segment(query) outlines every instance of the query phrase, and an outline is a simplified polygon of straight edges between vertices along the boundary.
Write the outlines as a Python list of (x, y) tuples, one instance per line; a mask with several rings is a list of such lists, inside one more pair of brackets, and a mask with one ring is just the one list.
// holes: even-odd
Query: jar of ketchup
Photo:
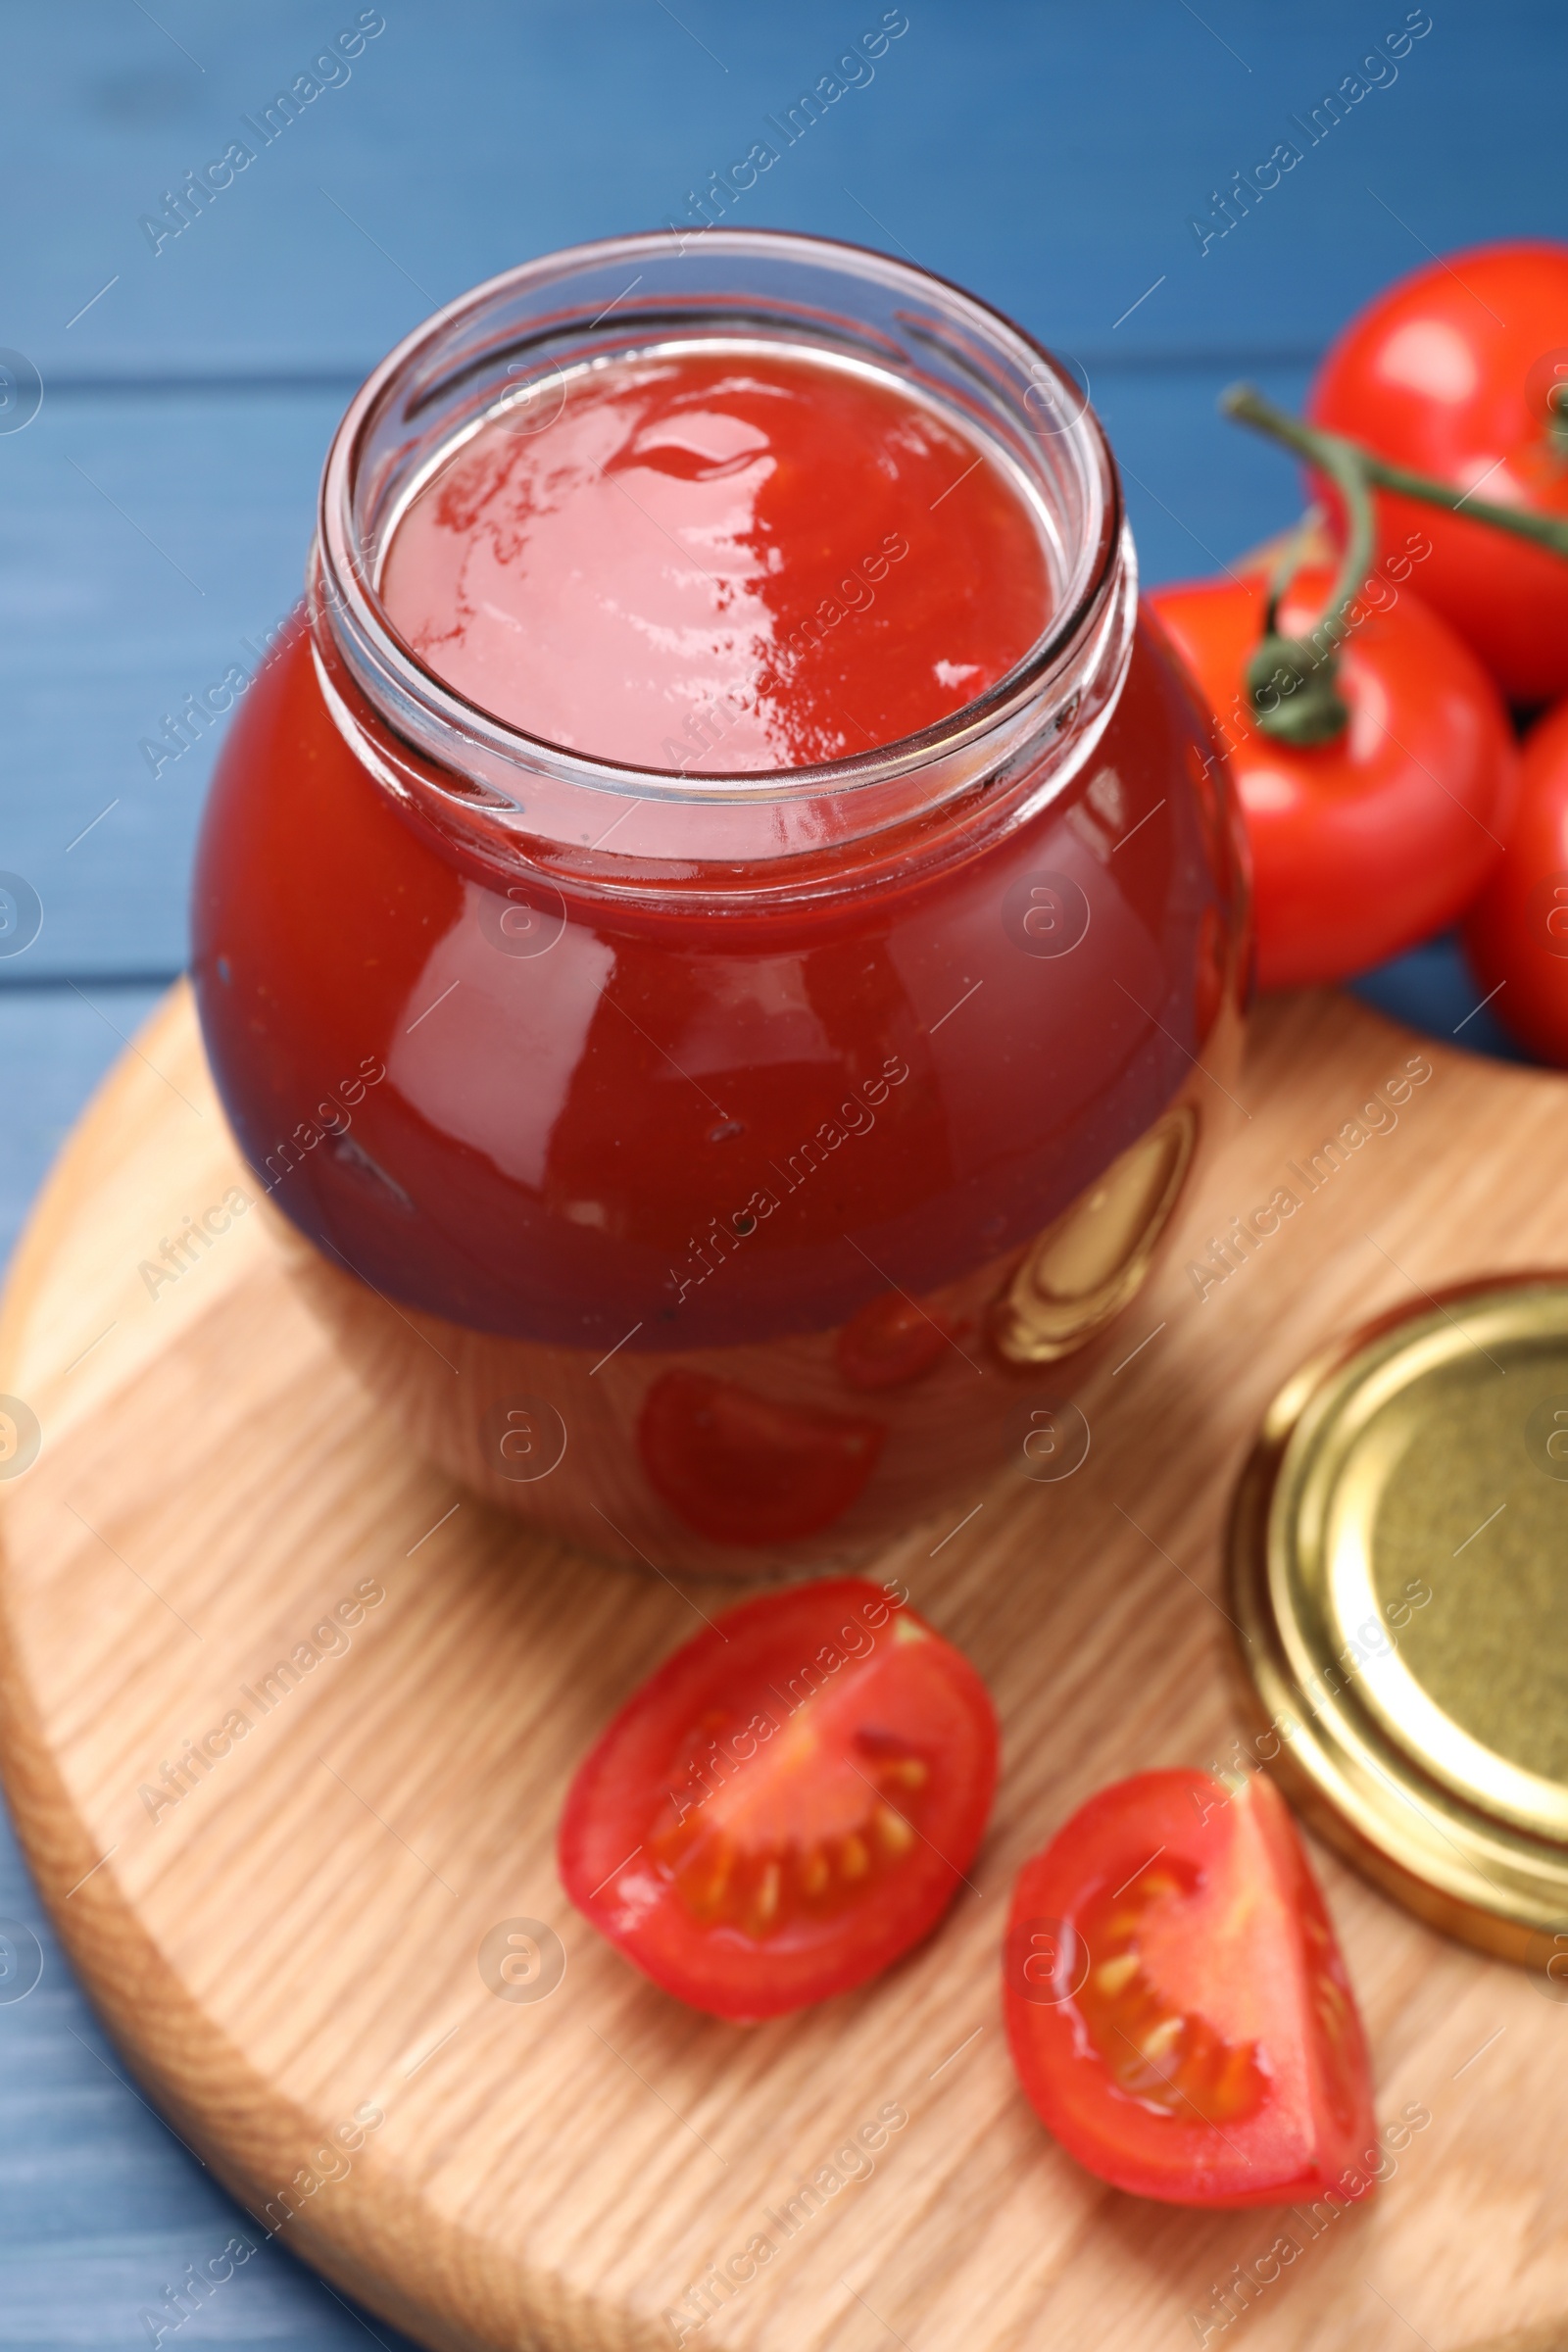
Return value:
[(353, 402), (329, 451), (305, 606), (243, 703), (216, 774), (197, 865), (194, 975), (206, 1044), (222, 1101), (311, 1299), (368, 1387), (417, 1446), (489, 1498), (601, 1555), (729, 1574), (857, 1560), (910, 1522), (976, 1502), (1005, 1457), (1044, 1477), (1073, 1466), (1072, 1390), (1112, 1346), (1227, 1107), (1241, 1025), (1247, 893), (1230, 793), (1194, 695), (1137, 608), (1135, 560), (1107, 444), (1070, 375), (1005, 318), (919, 270), (821, 239), (716, 230), (607, 240), (517, 269), (449, 306), (389, 356)]

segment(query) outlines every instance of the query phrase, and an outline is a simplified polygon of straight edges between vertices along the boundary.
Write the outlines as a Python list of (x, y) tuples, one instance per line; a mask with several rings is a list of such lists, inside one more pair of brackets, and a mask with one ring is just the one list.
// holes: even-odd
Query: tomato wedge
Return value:
[(925, 1936), (944, 1913), (976, 1852), (991, 1809), (998, 1770), (998, 1730), (988, 1691), (970, 1662), (887, 1589), (859, 1579), (835, 1579), (774, 1592), (731, 1610), (662, 1664), (617, 1714), (576, 1774), (564, 1810), (558, 1853), (562, 1881), (577, 1909), (656, 1984), (696, 2007), (736, 2022), (760, 2022), (864, 1984)]
[(676, 1370), (656, 1380), (644, 1402), (636, 1434), (644, 1471), (655, 1492), (690, 1528), (712, 1541), (759, 1548), (824, 1531), (856, 1501), (874, 1471), (887, 1431), (877, 1420), (784, 1404), (710, 1375)]
[(1329, 2192), (1350, 2200), (1372, 2185), (1360, 2167), (1377, 2152), (1366, 2044), (1346, 1970), (1318, 1888), (1283, 1798), (1261, 1774), (1234, 1788), (1203, 1772), (1175, 1770), (1141, 1774), (1098, 1793), (1020, 1873), (1009, 1922), (1004, 1970), (1006, 2028), (1023, 2089), (1044, 2123), (1082, 2166), (1121, 2189), (1162, 2201), (1217, 2208), (1284, 2204)]

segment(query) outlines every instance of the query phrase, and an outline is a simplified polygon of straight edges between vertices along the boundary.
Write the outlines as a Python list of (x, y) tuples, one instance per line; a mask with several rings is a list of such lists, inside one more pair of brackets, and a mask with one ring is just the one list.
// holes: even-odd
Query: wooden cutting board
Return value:
[[(1522, 1973), (1436, 1937), (1322, 1853), (1317, 1855), (1372, 2037), (1380, 2117), (1425, 2112), (1377, 2197), (1321, 2226), (1287, 2269), (1267, 2259), (1280, 2220), (1157, 2208), (1102, 2188), (1055, 2149), (1017, 2093), (999, 2025), (998, 1949), (1013, 1873), (1096, 1786), (1137, 1768), (1224, 1758), (1230, 1743), (1217, 1542), (1233, 1477), (1272, 1390), (1326, 1336), (1444, 1282), (1567, 1257), (1568, 1080), (1446, 1053), (1333, 996), (1276, 1001), (1257, 1016), (1243, 1086), (1250, 1121), (1205, 1181), (1204, 1235), (1262, 1204), (1415, 1054), (1433, 1073), (1236, 1273), (1201, 1297), (1181, 1261), (1167, 1264), (1130, 1323), (1131, 1359), (1083, 1394), (1094, 1444), (1076, 1477), (978, 1492), (966, 1525), (918, 1530), (885, 1563), (986, 1675), (1004, 1726), (1004, 1786), (973, 1886), (933, 1940), (875, 1985), (793, 2020), (745, 2031), (693, 2015), (643, 1982), (565, 1905), (551, 1859), (561, 1793), (595, 1731), (655, 1661), (735, 1592), (590, 1564), (467, 1498), (407, 1452), (296, 1302), (261, 1213), (238, 1213), (176, 1281), (151, 1284), (142, 1266), (247, 1178), (209, 1086), (188, 996), (174, 992), (108, 1081), (62, 1156), (17, 1259), (0, 1333), (0, 1388), (36, 1415), (42, 1447), (27, 1473), (0, 1482), (0, 1662), (4, 1776), (23, 1838), (70, 1955), (151, 2096), (282, 2243), (437, 2347), (747, 2346), (831, 2352), (1117, 2352), (1246, 2339), (1254, 2352), (1567, 2343), (1568, 2014)], [(834, 2162), (864, 2125), (880, 2148)]]

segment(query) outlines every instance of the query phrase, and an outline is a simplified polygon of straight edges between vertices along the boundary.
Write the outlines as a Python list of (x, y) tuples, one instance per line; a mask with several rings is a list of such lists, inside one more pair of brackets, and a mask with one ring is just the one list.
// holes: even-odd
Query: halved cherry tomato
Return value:
[(774, 2017), (865, 1983), (930, 1932), (946, 1909), (980, 1844), (996, 1787), (999, 1737), (990, 1697), (973, 1665), (911, 1610), (873, 1583), (845, 1578), (793, 1588), (736, 1607), (668, 1659), (620, 1710), (578, 1772), (566, 1800), (558, 1846), (562, 1882), (574, 1904), (653, 1981), (694, 2006), (738, 2023)]
[(1532, 730), (1524, 743), (1518, 808), (1503, 854), (1466, 922), (1465, 941), (1482, 996), (1491, 998), (1491, 1008), (1520, 1042), (1545, 1059), (1568, 1067), (1568, 701), (1555, 706)]
[[(1457, 252), (1401, 279), (1362, 310), (1329, 349), (1308, 398), (1311, 420), (1358, 440), (1385, 459), (1490, 500), (1568, 515), (1568, 446), (1552, 426), (1550, 396), (1568, 382), (1568, 245), (1523, 240)], [(1433, 554), (1419, 566), (1420, 593), (1477, 652), (1511, 702), (1536, 705), (1568, 691), (1568, 562), (1484, 523), (1380, 491), (1376, 494), (1380, 555), (1401, 545), (1412, 528), (1428, 534)]]
[[(1352, 975), (1404, 951), (1460, 916), (1501, 852), (1516, 787), (1516, 755), (1507, 716), (1494, 684), (1465, 645), (1404, 586), (1382, 611), (1365, 602), (1339, 659), (1337, 684), (1351, 716), (1341, 737), (1306, 749), (1280, 742), (1255, 726), (1246, 695), (1243, 675), (1262, 634), (1266, 583), (1260, 574), (1156, 589), (1150, 600), (1178, 651), (1194, 671), (1221, 725), (1252, 853), (1259, 985), (1265, 989), (1316, 984)], [(1309, 636), (1333, 587), (1330, 572), (1303, 572), (1281, 603), (1280, 625), (1291, 636)]]
[(951, 1343), (947, 1324), (899, 1292), (886, 1292), (871, 1300), (841, 1329), (835, 1347), (835, 1361), (847, 1384), (871, 1392), (911, 1382), (923, 1375), (942, 1357)]
[(1367, 2052), (1348, 1979), (1318, 1888), (1283, 1799), (1261, 1774), (1233, 1788), (1206, 1773), (1179, 1770), (1142, 1774), (1099, 1792), (1019, 1875), (1004, 1950), (1004, 2011), (1012, 2053), (1026, 2095), (1047, 2127), (1083, 2166), (1119, 2188), (1162, 2201), (1216, 2207), (1283, 2204), (1331, 2190), (1351, 2199), (1372, 2185), (1363, 2164), (1377, 2153)]
[(886, 1434), (884, 1424), (868, 1418), (783, 1404), (734, 1383), (685, 1370), (662, 1374), (647, 1395), (638, 1423), (638, 1448), (650, 1485), (690, 1528), (715, 1542), (758, 1547), (816, 1534), (832, 1524), (860, 1494), (875, 1467)]

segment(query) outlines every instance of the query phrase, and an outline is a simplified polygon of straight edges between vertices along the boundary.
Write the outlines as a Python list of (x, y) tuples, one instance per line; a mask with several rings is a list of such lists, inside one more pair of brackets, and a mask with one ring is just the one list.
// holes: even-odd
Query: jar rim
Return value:
[[(683, 234), (673, 230), (634, 232), (555, 250), (486, 279), (433, 313), (390, 351), (356, 392), (333, 436), (321, 476), (311, 600), (362, 689), (391, 721), (461, 763), (465, 744), (534, 772), (542, 765), (562, 781), (641, 799), (766, 804), (888, 783), (975, 745), (1035, 699), (1089, 636), (1116, 570), (1125, 518), (1119, 475), (1098, 416), (1060, 361), (1006, 315), (944, 276), (856, 243), (789, 230), (711, 227)], [(501, 311), (514, 298), (590, 269), (686, 255), (693, 246), (708, 254), (789, 262), (861, 275), (927, 301), (936, 292), (945, 311), (981, 343), (1017, 364), (1066, 418), (1043, 429), (1070, 449), (1088, 497), (1063, 592), (1035, 642), (1002, 677), (975, 699), (915, 733), (829, 761), (740, 771), (656, 767), (582, 752), (500, 717), (442, 679), (398, 631), (376, 589), (379, 516), (367, 519), (363, 498), (365, 463), (374, 429), (404, 391), (411, 417), (483, 362), (442, 370), (441, 360), (485, 314)], [(714, 317), (694, 293), (683, 309), (687, 332)], [(662, 315), (671, 325), (682, 307), (675, 303)]]

